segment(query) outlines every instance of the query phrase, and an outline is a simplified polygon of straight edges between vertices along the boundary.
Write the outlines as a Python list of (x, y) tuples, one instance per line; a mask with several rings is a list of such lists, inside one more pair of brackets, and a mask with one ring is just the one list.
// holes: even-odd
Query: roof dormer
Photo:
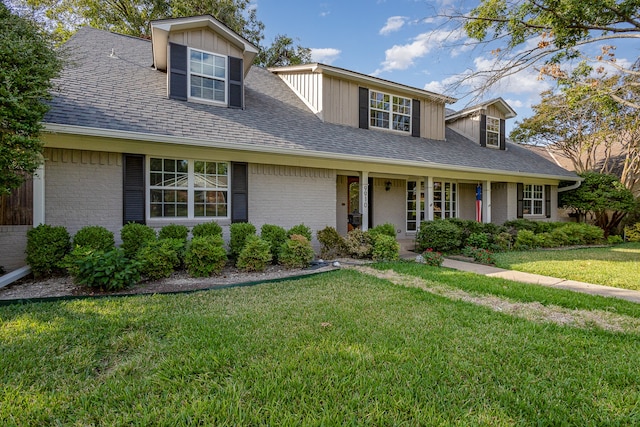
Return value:
[(153, 64), (156, 69), (167, 72), (167, 90), (169, 98), (237, 108), (244, 108), (244, 80), (258, 52), (258, 48), (209, 15), (153, 21), (151, 25), (153, 56)]
[(516, 116), (516, 112), (501, 98), (497, 98), (474, 106), (466, 108), (460, 111), (447, 114), (446, 119), (447, 126), (484, 147), (494, 148), (502, 150), (506, 149), (506, 137), (505, 124), (506, 120)]

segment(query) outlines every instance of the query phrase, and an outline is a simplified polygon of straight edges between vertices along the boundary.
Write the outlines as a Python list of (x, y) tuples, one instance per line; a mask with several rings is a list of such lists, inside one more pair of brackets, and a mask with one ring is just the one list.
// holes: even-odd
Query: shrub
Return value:
[(494, 236), (494, 246), (499, 250), (503, 251), (507, 251), (512, 248), (513, 240), (513, 235), (508, 232), (504, 231)]
[(90, 255), (97, 251), (89, 247), (85, 246), (75, 246), (70, 252), (66, 254), (60, 265), (62, 268), (66, 269), (69, 275), (74, 276), (78, 275), (78, 267), (77, 262)]
[(137, 259), (140, 264), (139, 269), (141, 274), (149, 279), (154, 280), (170, 276), (181, 263), (180, 251), (183, 251), (184, 245), (183, 241), (179, 239), (168, 239), (150, 240), (138, 251)]
[(395, 225), (388, 223), (384, 223), (386, 224), (379, 225), (372, 228), (367, 231), (371, 238), (372, 243), (377, 236), (381, 234), (391, 237), (395, 239), (396, 235)]
[(310, 243), (312, 239), (312, 233), (311, 229), (303, 224), (293, 226), (291, 229), (288, 230), (287, 235), (289, 238), (294, 235), (301, 235), (305, 237)]
[(444, 258), (441, 252), (435, 251), (431, 248), (427, 248), (421, 255), (416, 258), (418, 262), (426, 264), (426, 265), (439, 267), (443, 265)]
[(62, 268), (61, 264), (65, 256), (69, 251), (71, 247), (69, 234), (64, 226), (51, 226), (46, 224), (42, 224), (27, 231), (26, 261), (31, 268), (33, 273), (36, 278), (50, 275), (58, 271)]
[(279, 262), (287, 268), (303, 268), (308, 266), (314, 258), (315, 254), (310, 242), (305, 236), (293, 234), (283, 245), (280, 252), (280, 258)]
[(373, 246), (370, 235), (364, 232), (360, 229), (354, 229), (349, 231), (345, 240), (345, 247), (348, 255), (354, 258), (371, 258), (372, 254)]
[(246, 241), (244, 248), (240, 253), (237, 260), (236, 265), (239, 269), (250, 272), (251, 271), (264, 271), (267, 264), (271, 262), (272, 258), (271, 249), (271, 244), (267, 241), (256, 236), (249, 236)]
[(177, 239), (184, 240), (186, 243), (189, 231), (187, 227), (183, 225), (171, 224), (162, 227), (159, 232), (158, 239)]
[(278, 262), (279, 254), (280, 249), (282, 245), (287, 239), (287, 234), (286, 230), (282, 227), (276, 225), (268, 224), (264, 224), (261, 228), (261, 233), (260, 237), (266, 241), (270, 244), (270, 249), (272, 256), (272, 260), (274, 264)]
[(625, 236), (627, 241), (632, 242), (639, 242), (640, 240), (640, 222), (639, 222), (632, 225), (627, 225), (624, 229)]
[(138, 262), (127, 259), (123, 250), (118, 248), (105, 252), (98, 250), (76, 260), (76, 272), (75, 279), (77, 283), (94, 288), (99, 288), (103, 290), (120, 290), (135, 284), (139, 281)]
[(121, 247), (123, 249), (126, 256), (131, 259), (135, 258), (139, 250), (148, 242), (156, 239), (156, 232), (150, 227), (146, 225), (137, 223), (128, 223), (122, 227), (120, 234), (122, 242)]
[(190, 275), (196, 277), (207, 277), (213, 274), (219, 274), (225, 266), (227, 260), (227, 256), (223, 246), (223, 241), (221, 237), (215, 236), (204, 236), (202, 237), (194, 237), (188, 245), (185, 258), (185, 264)]
[(521, 229), (518, 233), (515, 240), (514, 247), (517, 250), (523, 250), (532, 249), (536, 248), (540, 246), (540, 240), (533, 231), (526, 229)]
[(420, 229), (416, 235), (416, 243), (419, 251), (423, 251), (428, 248), (442, 252), (451, 252), (460, 249), (462, 244), (462, 232), (455, 224), (449, 221), (437, 220), (433, 221), (425, 221), (421, 223)]
[(492, 265), (495, 264), (495, 260), (493, 257), (493, 253), (487, 249), (475, 247), (468, 246), (463, 249), (463, 253), (467, 256), (471, 257), (477, 262), (484, 264)]
[(215, 222), (209, 222), (207, 223), (201, 223), (194, 226), (191, 231), (193, 237), (214, 236), (218, 236), (222, 237), (223, 231), (221, 226)]
[(375, 236), (373, 245), (372, 256), (373, 260), (378, 261), (395, 261), (399, 259), (399, 252), (400, 246), (395, 237), (380, 233)]
[(346, 253), (346, 246), (345, 239), (339, 234), (335, 228), (328, 226), (323, 229), (317, 231), (316, 236), (321, 245), (321, 257), (330, 259), (342, 256)]
[(244, 247), (246, 239), (250, 236), (256, 234), (256, 229), (254, 225), (250, 223), (233, 223), (230, 227), (230, 231), (229, 254), (232, 259), (237, 259), (240, 253)]
[(624, 242), (624, 240), (621, 236), (617, 235), (609, 235), (607, 238), (607, 243), (611, 245), (613, 245), (620, 244)]
[(115, 248), (114, 234), (112, 232), (101, 226), (85, 226), (76, 233), (73, 239), (73, 247), (80, 246), (90, 248), (96, 251), (102, 251), (107, 252)]
[(466, 245), (471, 247), (487, 249), (489, 248), (489, 237), (486, 233), (482, 232), (472, 233), (466, 240)]

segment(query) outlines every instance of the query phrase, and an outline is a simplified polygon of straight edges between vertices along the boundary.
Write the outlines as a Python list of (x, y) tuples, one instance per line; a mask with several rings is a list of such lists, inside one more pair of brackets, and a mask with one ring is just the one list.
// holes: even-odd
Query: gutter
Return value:
[(582, 182), (582, 180), (578, 181), (576, 181), (573, 185), (562, 187), (558, 187), (558, 193), (564, 192), (572, 190), (579, 188)]
[[(268, 154), (305, 156), (311, 158), (354, 162), (354, 155), (315, 151), (306, 149), (270, 147), (258, 146), (251, 144), (235, 142), (205, 141), (198, 139), (168, 135), (154, 134), (89, 127), (70, 125), (64, 125), (52, 123), (45, 123), (45, 130), (50, 133), (58, 133), (119, 139), (147, 142), (165, 143), (175, 145), (185, 145), (190, 146), (254, 152)], [(358, 155), (357, 160), (378, 164), (420, 168), (430, 168), (438, 170), (504, 176), (525, 176), (530, 178), (551, 179), (562, 181), (571, 180), (572, 177), (533, 173), (525, 173), (517, 171), (508, 171), (482, 168), (451, 165), (446, 165), (424, 161), (400, 160)]]

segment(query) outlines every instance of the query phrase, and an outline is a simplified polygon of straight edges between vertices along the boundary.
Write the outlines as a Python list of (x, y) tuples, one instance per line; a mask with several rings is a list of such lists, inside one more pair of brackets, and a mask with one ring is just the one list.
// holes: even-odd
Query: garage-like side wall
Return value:
[(256, 226), (258, 233), (262, 224), (273, 224), (281, 226), (287, 229), (302, 223), (311, 228), (315, 242), (317, 231), (327, 226), (336, 227), (336, 174), (334, 170), (299, 167), (281, 166), (259, 164), (249, 164), (249, 222)]
[(122, 225), (122, 211), (123, 207), (122, 194), (123, 179), (122, 172), (122, 155), (117, 153), (47, 148), (45, 152), (45, 223), (54, 226), (65, 226), (72, 237), (82, 227), (90, 225), (102, 226), (113, 232), (117, 242), (119, 239), (119, 232)]

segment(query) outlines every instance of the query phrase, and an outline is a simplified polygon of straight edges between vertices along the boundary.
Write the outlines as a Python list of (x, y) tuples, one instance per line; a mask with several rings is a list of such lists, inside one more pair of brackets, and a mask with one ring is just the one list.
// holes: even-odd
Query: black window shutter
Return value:
[(369, 129), (369, 89), (364, 87), (359, 87), (359, 128), (364, 129)]
[(169, 98), (187, 101), (188, 92), (187, 79), (188, 62), (187, 57), (188, 51), (187, 46), (171, 43), (169, 43), (170, 57)]
[(229, 107), (242, 109), (244, 107), (243, 102), (243, 58), (229, 57), (228, 63), (229, 75), (228, 89), (229, 95)]
[(233, 162), (231, 165), (231, 179), (232, 177), (231, 200), (232, 207), (231, 216), (231, 223), (242, 222), (248, 222), (248, 164)]
[(421, 113), (420, 108), (420, 101), (415, 98), (412, 102), (412, 137), (420, 137), (420, 125), (421, 127), (420, 118)]
[(485, 114), (481, 114), (480, 119), (480, 131), (479, 140), (480, 146), (485, 147), (486, 147), (486, 116)]
[(123, 225), (130, 222), (145, 223), (145, 166), (144, 168), (145, 158), (143, 155), (123, 154)]
[(544, 189), (545, 193), (545, 212), (546, 218), (550, 218), (551, 216), (551, 186), (549, 185), (545, 185)]
[(505, 120), (501, 118), (500, 123), (500, 130), (499, 149), (501, 150), (505, 150), (506, 148), (506, 137), (505, 133), (506, 129), (505, 124)]
[(523, 206), (524, 190), (524, 186), (522, 183), (518, 183), (517, 186), (517, 218), (523, 218)]

